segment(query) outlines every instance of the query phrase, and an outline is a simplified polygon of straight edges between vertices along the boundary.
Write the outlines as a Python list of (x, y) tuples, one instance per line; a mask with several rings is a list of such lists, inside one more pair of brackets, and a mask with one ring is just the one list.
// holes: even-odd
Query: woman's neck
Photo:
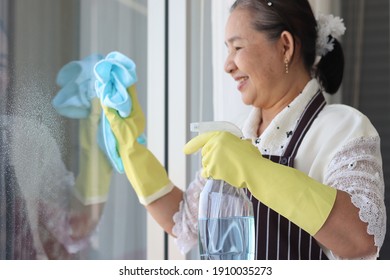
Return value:
[(262, 134), (275, 117), (295, 99), (303, 90), (307, 84), (310, 80), (310, 77), (305, 77), (301, 80), (302, 82), (289, 87), (289, 89), (283, 97), (271, 107), (267, 108), (261, 108), (261, 116), (257, 132), (259, 137)]

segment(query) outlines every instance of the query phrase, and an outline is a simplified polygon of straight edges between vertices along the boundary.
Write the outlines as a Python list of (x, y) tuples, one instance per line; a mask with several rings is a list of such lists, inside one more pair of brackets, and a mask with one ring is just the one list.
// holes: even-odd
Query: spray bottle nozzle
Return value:
[(226, 131), (231, 133), (237, 136), (238, 137), (243, 137), (243, 135), (240, 129), (234, 124), (230, 122), (224, 121), (212, 121), (208, 122), (198, 122), (192, 123), (190, 124), (190, 128), (191, 132), (197, 132), (200, 134), (207, 132), (214, 131)]

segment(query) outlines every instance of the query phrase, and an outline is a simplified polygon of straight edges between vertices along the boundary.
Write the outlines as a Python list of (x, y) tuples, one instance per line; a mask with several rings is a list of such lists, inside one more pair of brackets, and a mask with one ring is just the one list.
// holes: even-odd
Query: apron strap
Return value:
[(281, 164), (285, 163), (289, 166), (293, 167), (293, 162), (299, 148), (307, 132), (310, 128), (315, 119), (324, 107), (326, 105), (326, 101), (323, 95), (321, 90), (318, 90), (306, 107), (298, 122), (298, 124), (286, 149), (284, 153), (281, 158)]

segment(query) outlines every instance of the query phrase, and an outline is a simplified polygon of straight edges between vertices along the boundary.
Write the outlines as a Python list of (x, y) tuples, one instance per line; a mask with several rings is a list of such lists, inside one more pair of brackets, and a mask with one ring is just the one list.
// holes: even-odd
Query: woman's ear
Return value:
[(282, 45), (283, 57), (289, 61), (292, 59), (294, 52), (295, 49), (294, 38), (291, 33), (287, 31), (283, 31), (280, 36), (281, 44)]

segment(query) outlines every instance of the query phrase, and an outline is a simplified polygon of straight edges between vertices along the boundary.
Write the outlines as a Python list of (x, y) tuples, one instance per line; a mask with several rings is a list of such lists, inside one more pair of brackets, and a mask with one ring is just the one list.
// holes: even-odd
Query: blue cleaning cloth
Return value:
[[(77, 119), (87, 118), (90, 114), (91, 106), (91, 100), (97, 97), (95, 89), (95, 83), (96, 79), (94, 73), (94, 67), (97, 62), (104, 58), (104, 56), (100, 54), (92, 54), (81, 60), (74, 60), (64, 65), (57, 74), (56, 82), (61, 88), (52, 101), (52, 105), (59, 114), (68, 118)], [(104, 143), (104, 136), (102, 122), (100, 118), (97, 133), (97, 142), (100, 148), (107, 156), (106, 146)]]
[(97, 95), (101, 100), (102, 104), (113, 109), (117, 110), (121, 117), (128, 117), (130, 114), (132, 105), (131, 100), (127, 91), (127, 88), (137, 82), (136, 67), (135, 63), (129, 58), (118, 52), (111, 52), (105, 58), (95, 65), (94, 71), (96, 78), (95, 86)]
[[(95, 78), (96, 76), (95, 86), (97, 98), (100, 98), (102, 104), (118, 111), (119, 115), (124, 118), (128, 117), (130, 115), (132, 107), (132, 101), (126, 89), (137, 82), (136, 67), (135, 63), (128, 57), (118, 52), (111, 52), (103, 59), (96, 64), (94, 68)], [(103, 112), (102, 116), (101, 127), (101, 135), (98, 137), (99, 145), (104, 145), (106, 153), (112, 164), (119, 173), (124, 173), (124, 169), (123, 164), (117, 149), (117, 141), (111, 129), (109, 122)], [(140, 144), (146, 144), (146, 139), (143, 133), (137, 140)]]
[[(93, 54), (81, 60), (74, 60), (64, 65), (57, 74), (56, 82), (61, 88), (52, 101), (52, 104), (57, 113), (68, 118), (77, 119), (88, 118), (91, 108), (91, 100), (98, 97), (95, 86), (96, 80), (94, 73), (94, 66), (105, 57), (100, 54)], [(115, 96), (109, 101), (113, 92), (119, 92), (116, 90), (118, 82), (125, 76), (126, 84), (134, 83), (135, 69), (135, 65), (132, 61), (126, 66), (131, 68), (132, 77), (126, 79), (126, 71), (128, 71), (121, 63), (117, 63), (117, 68), (120, 68), (119, 73), (116, 83), (111, 83), (110, 73), (102, 71), (102, 73), (108, 75), (100, 83), (101, 89), (104, 90), (104, 95), (110, 107), (117, 103), (116, 109), (121, 111), (123, 115), (130, 114), (131, 108), (131, 99), (123, 94), (125, 89), (119, 87), (123, 98), (122, 102), (118, 102), (119, 98)], [(105, 153), (111, 164), (117, 172), (122, 173), (124, 172), (123, 164), (116, 150), (116, 140), (109, 123), (103, 112), (98, 125), (97, 138), (97, 142), (101, 150)], [(140, 144), (146, 144), (144, 135), (137, 140)], [(111, 54), (107, 56), (109, 60), (115, 60), (116, 56)], [(103, 71), (107, 66), (107, 60), (100, 66), (104, 66)]]
[(56, 82), (61, 88), (52, 101), (52, 105), (59, 114), (65, 117), (79, 119), (88, 117), (90, 113), (91, 101), (92, 98), (96, 97), (95, 86), (95, 82), (96, 78), (93, 74), (93, 68), (96, 63), (104, 57), (99, 54), (93, 54), (81, 60), (72, 61), (64, 65), (57, 74)]

